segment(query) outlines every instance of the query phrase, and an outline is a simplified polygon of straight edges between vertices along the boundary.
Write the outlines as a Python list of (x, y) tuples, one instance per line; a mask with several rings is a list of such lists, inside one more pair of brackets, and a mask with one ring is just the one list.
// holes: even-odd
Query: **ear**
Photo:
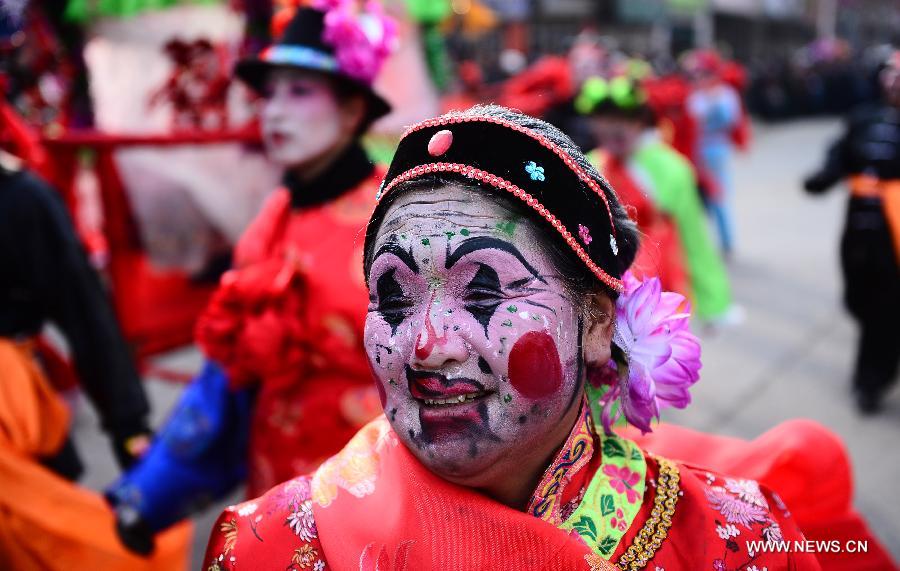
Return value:
[(589, 300), (584, 321), (586, 325), (583, 340), (584, 361), (589, 368), (598, 368), (604, 366), (611, 359), (611, 347), (615, 323), (615, 304), (606, 294), (594, 294)]

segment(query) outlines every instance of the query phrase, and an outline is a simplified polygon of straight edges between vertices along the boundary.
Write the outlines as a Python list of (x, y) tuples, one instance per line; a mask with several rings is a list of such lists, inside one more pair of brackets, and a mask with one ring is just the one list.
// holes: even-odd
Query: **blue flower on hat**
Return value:
[(532, 180), (539, 181), (545, 181), (544, 168), (533, 161), (528, 161), (525, 166), (525, 169), (529, 174)]

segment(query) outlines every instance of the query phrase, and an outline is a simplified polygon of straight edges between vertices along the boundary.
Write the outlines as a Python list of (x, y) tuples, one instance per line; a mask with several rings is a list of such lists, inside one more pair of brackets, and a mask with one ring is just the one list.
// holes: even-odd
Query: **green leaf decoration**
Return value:
[(602, 447), (603, 455), (607, 457), (626, 457), (626, 453), (624, 448), (618, 440), (614, 438), (605, 438)]
[(606, 556), (610, 555), (615, 547), (617, 543), (616, 539), (610, 536), (607, 536), (601, 540), (598, 544), (598, 548), (601, 553)]
[(633, 448), (632, 450), (631, 459), (635, 461), (642, 460), (643, 456), (641, 452), (638, 448)]
[(616, 508), (613, 496), (610, 494), (603, 494), (600, 499), (600, 505), (601, 515), (605, 517), (606, 516), (614, 512)]
[(597, 532), (596, 526), (592, 520), (588, 516), (582, 515), (578, 522), (573, 525), (573, 529), (581, 535), (581, 536), (590, 538), (591, 542), (596, 540)]

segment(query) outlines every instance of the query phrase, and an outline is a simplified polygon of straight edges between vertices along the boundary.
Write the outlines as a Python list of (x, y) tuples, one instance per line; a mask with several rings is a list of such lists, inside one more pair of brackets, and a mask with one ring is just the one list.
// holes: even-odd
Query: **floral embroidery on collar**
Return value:
[(602, 455), (602, 465), (589, 484), (582, 502), (565, 522), (558, 526), (578, 536), (597, 554), (606, 558), (610, 557), (633, 522), (641, 508), (646, 488), (646, 461), (642, 452), (633, 442), (614, 434), (608, 435), (599, 430), (598, 438)]
[[(595, 429), (589, 405), (583, 405), (579, 420), (562, 449), (545, 472), (528, 506), (528, 512), (582, 539), (597, 556), (609, 558), (636, 517), (641, 507), (646, 487), (646, 459), (636, 444), (615, 434), (607, 435)], [(561, 505), (562, 492), (575, 475), (588, 464), (595, 450), (602, 450), (602, 465), (584, 490), (579, 492), (580, 500), (575, 507)]]

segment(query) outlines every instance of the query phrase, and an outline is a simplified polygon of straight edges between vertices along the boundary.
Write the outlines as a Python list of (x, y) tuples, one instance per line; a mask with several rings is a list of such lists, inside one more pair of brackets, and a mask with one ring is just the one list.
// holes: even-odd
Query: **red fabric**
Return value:
[[(454, 569), (610, 569), (610, 563), (593, 554), (575, 533), (567, 533), (532, 515), (505, 507), (474, 491), (448, 483), (427, 470), (407, 451), (382, 417), (362, 429), (342, 452), (321, 467), (314, 477), (300, 477), (274, 488), (263, 497), (226, 509), (215, 526), (203, 566), (221, 562), (216, 570), (241, 570), (287, 568), (387, 570)], [(791, 541), (802, 538), (793, 517), (772, 493), (747, 480), (738, 481), (679, 463), (680, 490), (670, 530), (647, 568), (731, 571), (750, 568), (813, 570), (820, 568), (813, 554), (749, 553), (745, 541), (770, 537)], [(648, 461), (648, 485), (642, 508), (611, 559), (616, 561), (637, 535), (651, 514), (659, 465), (652, 457)], [(739, 536), (723, 537), (726, 510), (712, 503), (716, 496), (750, 509), (750, 523), (731, 525)], [(590, 463), (583, 470), (596, 470), (598, 463)], [(747, 501), (737, 501), (743, 492)]]
[(34, 353), (40, 365), (48, 380), (56, 391), (61, 392), (71, 390), (79, 385), (77, 376), (71, 364), (63, 354), (59, 352), (56, 348), (43, 337), (35, 337)]
[(606, 154), (600, 153), (600, 171), (614, 189), (620, 200), (629, 209), (631, 217), (637, 224), (642, 234), (640, 248), (631, 270), (637, 277), (658, 276), (666, 290), (684, 292), (688, 290), (681, 249), (676, 226), (671, 219), (659, 211), (642, 190), (622, 162)]
[(691, 89), (689, 82), (683, 77), (679, 75), (671, 75), (663, 77), (650, 78), (641, 83), (647, 94), (648, 103), (653, 110), (657, 117), (660, 128), (666, 141), (695, 164), (697, 163), (696, 156), (697, 129), (695, 119), (687, 112), (686, 101)]
[(5, 101), (0, 101), (0, 141), (6, 145), (11, 153), (21, 158), (30, 169), (45, 177), (48, 175), (48, 157), (46, 151), (40, 143), (37, 133), (21, 119), (12, 106)]
[(499, 99), (500, 104), (520, 111), (526, 114), (540, 117), (551, 107), (572, 97), (574, 90), (568, 63), (565, 58), (553, 56), (547, 56), (538, 61), (534, 65), (513, 77), (504, 84)]
[[(252, 124), (241, 130), (218, 133), (184, 133), (174, 136), (119, 136), (93, 131), (72, 131), (54, 139), (46, 138), (42, 142), (51, 158), (47, 178), (61, 193), (71, 212), (77, 212), (78, 208), (75, 186), (80, 154), (87, 148), (96, 152), (95, 169), (99, 181), (103, 213), (102, 236), (87, 232), (79, 226), (79, 233), (91, 253), (109, 253), (108, 275), (110, 279), (114, 306), (124, 334), (140, 359), (193, 341), (192, 329), (197, 317), (206, 305), (214, 288), (207, 284), (197, 284), (182, 272), (160, 270), (152, 267), (143, 249), (128, 197), (116, 166), (115, 151), (130, 147), (154, 147), (213, 144), (230, 141), (258, 141), (257, 125)], [(77, 225), (78, 217), (73, 215)]]
[(207, 355), (225, 367), (234, 386), (260, 385), (251, 433), (249, 495), (257, 495), (281, 481), (312, 470), (337, 451), (363, 425), (381, 411), (362, 344), (362, 337), (368, 297), (362, 272), (362, 233), (371, 213), (383, 171), (377, 168), (372, 176), (341, 198), (320, 207), (293, 211), (287, 189), (276, 190), (242, 237), (235, 251), (235, 269), (225, 275), (207, 310), (198, 322), (195, 339)]
[(817, 423), (805, 420), (795, 420), (781, 424), (752, 441), (701, 433), (673, 425), (664, 424), (644, 436), (636, 429), (627, 429), (627, 436), (649, 451), (692, 464), (701, 464), (713, 470), (756, 480), (778, 493), (789, 507), (807, 539), (829, 541), (838, 540), (843, 547), (848, 540), (868, 542), (868, 553), (818, 553), (817, 558), (825, 571), (898, 569), (896, 565), (859, 515), (852, 507), (852, 475), (847, 453), (841, 441), (832, 433)]
[[(739, 93), (744, 93), (748, 82), (746, 69), (736, 62), (728, 61), (722, 64), (720, 68), (720, 75), (722, 79)], [(748, 150), (752, 140), (752, 134), (749, 114), (742, 100), (741, 103), (741, 115), (739, 120), (731, 132), (731, 138), (736, 147), (744, 151)]]

